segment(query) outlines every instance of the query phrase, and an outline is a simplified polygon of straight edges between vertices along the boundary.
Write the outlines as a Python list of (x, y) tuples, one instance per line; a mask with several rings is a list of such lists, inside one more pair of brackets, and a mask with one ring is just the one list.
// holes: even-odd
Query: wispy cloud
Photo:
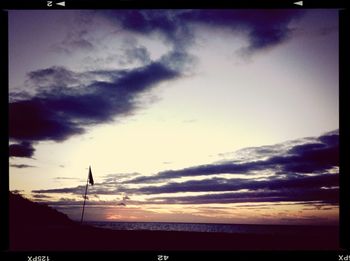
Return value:
[(327, 190), (315, 189), (310, 190), (296, 189), (292, 189), (288, 190), (257, 191), (242, 192), (232, 193), (222, 193), (193, 196), (167, 197), (156, 197), (152, 199), (156, 201), (160, 204), (208, 204), (212, 203), (221, 204), (231, 203), (254, 202), (294, 202), (298, 201), (305, 202), (314, 202), (314, 201), (331, 204), (337, 204), (339, 201), (339, 189), (331, 189)]
[(38, 200), (49, 199), (53, 197), (47, 195), (41, 194), (33, 194), (32, 196), (35, 200), (40, 199)]
[(16, 168), (21, 168), (19, 169), (24, 168), (35, 168), (35, 166), (26, 164), (10, 164), (10, 166)]
[(53, 179), (58, 180), (81, 180), (79, 178), (67, 177), (56, 177)]
[(73, 31), (72, 29), (61, 42), (52, 46), (52, 50), (65, 53), (70, 54), (75, 51), (82, 51), (80, 50), (92, 51), (96, 48), (95, 47), (91, 40), (89, 39), (88, 35), (88, 31), (85, 29), (76, 29), (76, 27)]

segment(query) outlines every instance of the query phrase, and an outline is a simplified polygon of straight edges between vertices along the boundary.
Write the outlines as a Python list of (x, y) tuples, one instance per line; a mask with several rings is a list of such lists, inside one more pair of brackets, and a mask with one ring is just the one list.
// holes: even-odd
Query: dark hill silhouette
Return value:
[(22, 227), (35, 226), (54, 226), (58, 225), (65, 226), (73, 226), (77, 224), (75, 222), (68, 218), (68, 216), (44, 204), (36, 203), (22, 197), (21, 195), (9, 192), (10, 210), (10, 224)]
[(274, 235), (239, 234), (221, 233), (186, 232), (152, 231), (120, 231), (91, 227), (71, 220), (65, 215), (43, 204), (35, 203), (23, 198), (22, 196), (10, 193), (10, 199), (9, 203), (10, 209), (10, 250), (18, 251), (43, 250), (50, 250), (67, 251), (74, 250), (78, 251), (107, 250), (127, 250), (131, 251), (140, 250), (234, 250), (332, 250), (339, 249), (338, 238), (338, 229), (328, 229), (312, 235), (306, 233), (301, 230), (292, 236)]

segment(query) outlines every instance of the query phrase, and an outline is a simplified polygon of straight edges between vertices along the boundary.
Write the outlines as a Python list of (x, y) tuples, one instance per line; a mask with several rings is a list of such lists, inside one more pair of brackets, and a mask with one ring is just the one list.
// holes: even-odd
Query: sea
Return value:
[(142, 230), (165, 231), (177, 231), (200, 232), (210, 232), (248, 234), (255, 234), (290, 235), (303, 233), (314, 234), (325, 234), (323, 233), (338, 231), (338, 226), (320, 226), (312, 225), (314, 226), (298, 225), (274, 225), (240, 224), (224, 224), (202, 223), (183, 223), (161, 222), (111, 222), (91, 221), (86, 223), (86, 224), (97, 227), (118, 230)]

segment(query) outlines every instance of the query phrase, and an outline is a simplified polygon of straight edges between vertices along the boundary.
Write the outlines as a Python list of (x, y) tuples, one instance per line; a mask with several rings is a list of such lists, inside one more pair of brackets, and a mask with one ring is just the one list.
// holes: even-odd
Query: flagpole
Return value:
[(85, 191), (84, 200), (82, 213), (81, 218), (81, 223), (83, 223), (83, 219), (85, 206), (87, 194), (87, 192), (89, 181), (89, 177), (88, 177)]

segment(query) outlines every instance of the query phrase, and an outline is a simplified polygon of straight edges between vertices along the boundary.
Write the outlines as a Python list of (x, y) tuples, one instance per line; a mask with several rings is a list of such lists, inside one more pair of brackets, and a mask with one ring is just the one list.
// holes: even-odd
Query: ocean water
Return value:
[(324, 234), (331, 231), (333, 232), (338, 230), (338, 227), (334, 226), (314, 226), (282, 225), (262, 225), (240, 224), (225, 224), (191, 223), (150, 222), (149, 222), (86, 222), (87, 224), (92, 226), (116, 230), (144, 230), (167, 231), (179, 231), (202, 232), (236, 233), (243, 234), (276, 234), (291, 235), (301, 233), (320, 234)]

